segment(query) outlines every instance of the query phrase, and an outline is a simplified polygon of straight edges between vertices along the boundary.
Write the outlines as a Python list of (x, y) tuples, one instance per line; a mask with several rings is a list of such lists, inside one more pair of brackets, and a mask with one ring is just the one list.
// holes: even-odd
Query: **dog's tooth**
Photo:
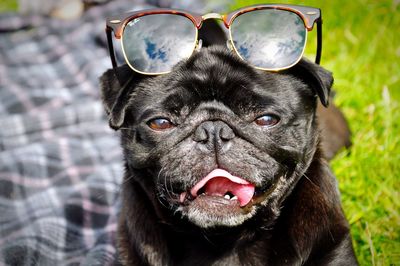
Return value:
[(228, 194), (227, 193), (224, 197), (224, 198), (229, 200), (230, 199), (231, 199), (230, 195)]
[(239, 198), (237, 196), (233, 196), (230, 200), (237, 200)]

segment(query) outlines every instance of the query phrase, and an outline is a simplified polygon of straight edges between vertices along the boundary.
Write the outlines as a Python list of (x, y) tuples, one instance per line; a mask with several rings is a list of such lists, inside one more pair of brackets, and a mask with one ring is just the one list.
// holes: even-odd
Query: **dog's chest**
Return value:
[(208, 258), (204, 256), (200, 256), (196, 255), (195, 256), (186, 258), (183, 262), (178, 264), (183, 265), (200, 265), (225, 266), (238, 265), (242, 265), (242, 263), (240, 263), (239, 257), (237, 253), (231, 253), (226, 256), (218, 258)]
[(180, 238), (176, 238), (173, 242), (168, 241), (170, 254), (169, 254), (171, 265), (206, 265), (221, 266), (244, 265), (242, 266), (251, 265), (268, 265), (268, 260), (267, 260), (270, 249), (266, 246), (268, 241), (259, 241), (257, 240), (245, 243), (239, 246), (228, 242), (224, 244), (219, 242), (217, 243), (210, 239), (197, 239), (191, 238), (191, 240), (186, 239), (182, 241), (177, 240)]

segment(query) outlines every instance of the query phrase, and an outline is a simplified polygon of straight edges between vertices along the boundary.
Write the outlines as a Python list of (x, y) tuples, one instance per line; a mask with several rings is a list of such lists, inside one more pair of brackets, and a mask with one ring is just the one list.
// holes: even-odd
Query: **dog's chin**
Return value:
[(241, 224), (252, 217), (255, 213), (255, 207), (240, 207), (238, 200), (232, 200), (217, 196), (211, 196), (201, 195), (188, 203), (179, 207), (178, 211), (192, 223), (202, 228), (226, 227), (233, 227)]

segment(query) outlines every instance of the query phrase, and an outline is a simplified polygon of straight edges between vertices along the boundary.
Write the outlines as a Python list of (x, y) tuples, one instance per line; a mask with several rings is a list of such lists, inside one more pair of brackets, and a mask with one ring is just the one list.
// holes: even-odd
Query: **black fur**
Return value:
[[(130, 73), (124, 66), (116, 71), (123, 86), (122, 89), (111, 69), (101, 77), (103, 101), (112, 127), (121, 130), (121, 140), (124, 153), (126, 170), (122, 191), (123, 206), (119, 227), (119, 249), (124, 265), (356, 265), (348, 224), (342, 212), (336, 181), (329, 168), (319, 147), (320, 137), (316, 113), (318, 96), (323, 105), (328, 105), (329, 92), (333, 81), (332, 75), (321, 67), (304, 60), (291, 69), (275, 74), (254, 69), (225, 49), (212, 47), (202, 50), (186, 61), (177, 65), (171, 73), (155, 77), (146, 77)], [(213, 201), (207, 204), (190, 199), (180, 202), (179, 195), (193, 187), (201, 178), (216, 168), (222, 168), (255, 184), (258, 198), (243, 208), (231, 209)], [(148, 125), (151, 120), (160, 117), (169, 119), (175, 126), (165, 131), (154, 131)], [(279, 123), (271, 127), (261, 127), (253, 121), (263, 114), (272, 114), (280, 118)], [(212, 144), (199, 141), (199, 130), (206, 130), (207, 134), (217, 131)]]

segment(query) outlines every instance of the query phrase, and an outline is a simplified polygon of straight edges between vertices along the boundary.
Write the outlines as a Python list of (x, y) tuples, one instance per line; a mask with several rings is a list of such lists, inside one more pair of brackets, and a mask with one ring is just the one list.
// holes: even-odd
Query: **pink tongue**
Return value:
[(219, 196), (224, 197), (225, 194), (229, 192), (230, 193), (237, 197), (241, 207), (248, 204), (251, 200), (254, 194), (255, 186), (242, 178), (231, 175), (230, 173), (224, 170), (220, 169), (215, 169), (194, 186), (191, 191), (192, 196), (196, 197), (199, 190), (203, 188), (206, 195)]

